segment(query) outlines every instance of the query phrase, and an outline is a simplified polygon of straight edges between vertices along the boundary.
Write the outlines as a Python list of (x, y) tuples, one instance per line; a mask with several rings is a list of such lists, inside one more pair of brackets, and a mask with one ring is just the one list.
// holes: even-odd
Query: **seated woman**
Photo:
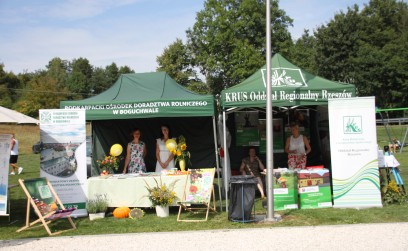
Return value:
[(389, 149), (391, 149), (391, 153), (396, 153), (396, 150), (400, 148), (401, 146), (401, 145), (400, 141), (395, 138), (394, 137), (392, 141), (389, 145)]
[(261, 171), (265, 170), (265, 167), (262, 162), (256, 155), (256, 151), (254, 147), (250, 147), (249, 150), (249, 157), (244, 158), (242, 161), (240, 168), (240, 172), (244, 175), (251, 175), (257, 178), (258, 182), (257, 186), (261, 194), (262, 199), (266, 198), (264, 193), (262, 180), (261, 177), (259, 169), (261, 169)]

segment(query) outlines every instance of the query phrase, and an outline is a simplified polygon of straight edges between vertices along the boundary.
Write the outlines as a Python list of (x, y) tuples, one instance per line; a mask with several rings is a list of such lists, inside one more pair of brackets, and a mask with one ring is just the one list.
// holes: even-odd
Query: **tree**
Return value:
[(75, 59), (71, 62), (69, 75), (67, 81), (67, 86), (69, 90), (72, 94), (72, 99), (81, 99), (87, 97), (91, 92), (91, 88), (90, 84), (93, 72), (93, 68), (90, 64), (88, 60), (83, 58), (78, 58), (80, 59)]
[(113, 64), (106, 66), (105, 71), (106, 71), (106, 75), (109, 88), (119, 77), (121, 75), (119, 74), (119, 70), (116, 64), (115, 63), (111, 63)]
[(134, 73), (134, 69), (133, 71), (129, 66), (124, 65), (126, 66), (121, 66), (119, 69), (119, 74), (123, 74)]
[(353, 70), (355, 66), (351, 63), (351, 59), (356, 56), (361, 27), (361, 18), (359, 14), (359, 10), (357, 5), (354, 5), (353, 8), (348, 8), (347, 14), (341, 12), (334, 17), (326, 26), (324, 25), (318, 28), (315, 34), (316, 40), (316, 56), (315, 60), (317, 68), (317, 74), (331, 80), (353, 83), (355, 78)]
[(55, 79), (59, 88), (62, 88), (66, 86), (66, 83), (68, 75), (69, 62), (67, 60), (63, 60), (58, 57), (51, 59), (46, 67), (47, 69), (47, 73), (50, 77)]
[[(213, 93), (218, 93), (223, 89), (237, 84), (255, 72), (261, 66), (265, 63), (265, 30), (266, 24), (265, 13), (266, 7), (263, 0), (207, 0), (204, 5), (204, 9), (197, 13), (196, 22), (192, 28), (187, 30), (188, 46), (195, 64), (206, 78), (206, 82), (210, 85)], [(291, 45), (291, 38), (287, 29), (289, 25), (292, 25), (292, 20), (286, 15), (284, 11), (278, 8), (278, 1), (273, 1), (272, 4), (271, 16), (272, 32), (274, 39), (272, 46), (273, 52), (287, 52), (287, 48)]]
[(54, 109), (59, 108), (60, 101), (67, 99), (68, 93), (67, 88), (59, 88), (57, 84), (57, 80), (51, 77), (44, 73), (42, 73), (33, 78), (29, 83), (21, 99), (17, 103), (17, 110), (20, 112), (33, 117), (38, 117), (38, 113), (39, 109)]
[(90, 95), (95, 95), (100, 93), (104, 91), (111, 86), (110, 79), (107, 75), (106, 70), (100, 67), (98, 67), (94, 69), (90, 82)]
[(0, 105), (5, 107), (12, 108), (13, 105), (19, 97), (20, 95), (19, 91), (21, 88), (21, 84), (18, 78), (14, 73), (10, 72), (6, 72), (4, 69), (4, 64), (0, 63), (0, 97), (1, 97), (0, 101)]
[(351, 60), (355, 67), (355, 80), (361, 96), (374, 95), (377, 97), (377, 105), (381, 107), (393, 108), (394, 107), (406, 107), (408, 104), (408, 32), (408, 6), (406, 3), (389, 0), (387, 1), (373, 0), (361, 11), (362, 23), (362, 30), (356, 57)]
[(370, 96), (375, 95), (377, 99), (377, 105), (381, 107), (405, 107), (408, 103), (408, 85), (407, 81), (408, 67), (408, 21), (407, 4), (393, 0), (371, 0), (360, 13), (357, 6), (348, 9), (347, 13), (339, 13), (328, 24), (317, 29), (316, 35), (316, 62), (318, 74), (329, 79), (353, 83), (357, 86), (358, 96)]
[(316, 38), (308, 33), (310, 31), (306, 29), (301, 37), (295, 42), (293, 47), (291, 47), (291, 51), (288, 58), (291, 62), (305, 70), (311, 73), (316, 73), (317, 71), (316, 65), (314, 59), (316, 55)]
[(192, 61), (191, 56), (186, 45), (184, 45), (181, 39), (177, 38), (175, 42), (174, 42), (164, 49), (162, 55), (157, 57), (156, 60), (159, 66), (158, 65), (157, 71), (164, 71), (178, 83), (186, 87), (189, 84), (191, 79), (196, 79), (196, 73), (192, 66)]

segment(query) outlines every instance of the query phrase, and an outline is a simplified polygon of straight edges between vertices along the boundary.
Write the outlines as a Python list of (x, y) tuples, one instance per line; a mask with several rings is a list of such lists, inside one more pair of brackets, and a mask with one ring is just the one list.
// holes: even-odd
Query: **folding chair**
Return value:
[[(39, 178), (27, 180), (19, 179), (19, 183), (25, 193), (27, 197), (27, 204), (26, 225), (15, 232), (19, 232), (27, 229), (34, 226), (38, 223), (42, 223), (44, 227), (49, 235), (56, 235), (66, 231), (76, 229), (76, 227), (70, 216), (70, 214), (76, 209), (66, 209), (59, 198), (48, 179), (44, 177), (45, 178)], [(59, 231), (52, 233), (48, 225), (52, 222), (61, 218), (66, 217), (71, 225), (73, 227), (68, 229)], [(29, 223), (30, 218), (30, 203), (39, 219)]]
[[(180, 205), (177, 220), (178, 222), (182, 221), (187, 222), (194, 222), (207, 221), (208, 217), (209, 211), (216, 212), (215, 195), (213, 185), (215, 170), (214, 168), (206, 168), (204, 169), (190, 169), (186, 181), (182, 200), (178, 204)], [(181, 214), (183, 210), (196, 215), (200, 213), (205, 213), (205, 219), (181, 219)]]

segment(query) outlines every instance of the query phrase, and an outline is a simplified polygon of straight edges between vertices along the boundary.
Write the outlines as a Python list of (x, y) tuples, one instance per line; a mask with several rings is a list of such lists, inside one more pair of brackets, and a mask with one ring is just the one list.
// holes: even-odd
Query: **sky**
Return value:
[[(51, 0), (0, 0), (0, 63), (5, 64), (5, 71), (14, 73), (33, 72), (37, 70), (44, 70), (49, 61), (56, 57), (71, 61), (80, 57), (88, 59), (91, 65), (104, 68), (114, 62), (118, 67), (127, 65), (136, 72), (154, 72), (157, 67), (156, 58), (162, 54), (164, 49), (179, 38), (186, 42), (185, 31), (193, 26), (195, 22), (196, 13), (203, 9), (205, 0)], [(370, 0), (281, 0), (279, 6), (294, 20), (293, 25), (289, 30), (294, 38), (299, 38), (305, 29), (312, 31), (319, 26), (327, 23), (338, 13), (356, 4), (362, 8)]]

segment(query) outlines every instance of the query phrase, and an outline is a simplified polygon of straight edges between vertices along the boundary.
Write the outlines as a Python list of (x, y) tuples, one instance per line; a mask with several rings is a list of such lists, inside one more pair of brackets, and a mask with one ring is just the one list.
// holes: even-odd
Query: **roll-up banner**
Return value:
[(334, 207), (341, 208), (351, 208), (382, 207), (379, 176), (375, 110), (375, 97), (355, 97), (357, 98), (337, 99), (331, 99), (328, 101), (331, 155), (332, 169), (333, 197)]
[(76, 208), (72, 215), (74, 217), (87, 215), (86, 204), (86, 131), (85, 110), (40, 110), (40, 130), (41, 150), (40, 173), (40, 177), (47, 177), (66, 208)]
[(10, 134), (0, 134), (0, 216), (8, 216), (7, 207), (8, 209), (8, 179), (9, 175), (8, 173), (9, 169), (10, 149), (11, 137), (13, 136)]

